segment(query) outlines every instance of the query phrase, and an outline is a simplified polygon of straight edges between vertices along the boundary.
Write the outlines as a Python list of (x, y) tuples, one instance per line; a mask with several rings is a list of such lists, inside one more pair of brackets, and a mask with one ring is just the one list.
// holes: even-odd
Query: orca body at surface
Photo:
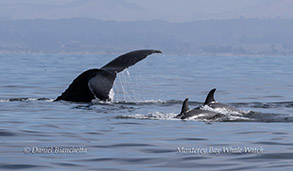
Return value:
[(204, 105), (206, 105), (213, 109), (217, 110), (221, 110), (226, 112), (227, 113), (238, 114), (236, 113), (240, 114), (243, 114), (244, 112), (240, 110), (226, 104), (220, 103), (216, 101), (214, 97), (214, 94), (216, 90), (215, 88), (211, 90), (208, 94), (205, 101)]
[(82, 73), (76, 78), (73, 81), (69, 86), (55, 101), (61, 100), (75, 102), (90, 102), (95, 98), (99, 99), (103, 101), (111, 100), (109, 96), (109, 93), (113, 86), (117, 73), (118, 73), (131, 66), (142, 60), (148, 56), (154, 53), (163, 53), (158, 50), (136, 50), (138, 51), (133, 51), (122, 55), (116, 58), (99, 69), (91, 69), (86, 71)]
[(243, 112), (231, 106), (221, 103), (217, 102), (214, 98), (214, 94), (216, 90), (217, 89), (212, 89), (208, 94), (204, 103), (204, 105), (200, 106), (190, 110), (188, 106), (188, 98), (185, 99), (182, 106), (181, 113), (174, 118), (183, 119), (190, 119), (194, 118), (199, 119), (206, 119), (210, 120), (211, 119), (215, 119), (226, 115), (227, 114), (243, 114)]
[(195, 108), (190, 110), (188, 106), (188, 98), (186, 98), (183, 103), (181, 113), (174, 118), (183, 119), (213, 119), (219, 117), (220, 117), (221, 114), (216, 112), (202, 109), (201, 106)]

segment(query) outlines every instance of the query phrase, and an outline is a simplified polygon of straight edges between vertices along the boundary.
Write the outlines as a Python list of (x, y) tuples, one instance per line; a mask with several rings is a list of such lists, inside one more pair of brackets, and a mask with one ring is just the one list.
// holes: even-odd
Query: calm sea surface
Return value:
[[(216, 56), (211, 57), (197, 56), (176, 56), (156, 54), (148, 57), (122, 73), (118, 74), (114, 87), (114, 101), (105, 103), (97, 101), (89, 104), (85, 103), (53, 102), (55, 98), (61, 94), (78, 74), (90, 68), (98, 68), (120, 55), (72, 55), (0, 54), (0, 170), (121, 170), (125, 171), (148, 170), (162, 170), (166, 171), (179, 170), (289, 170), (293, 168), (293, 57), (274, 57)], [(223, 119), (214, 121), (198, 120), (190, 120), (182, 121), (174, 118), (180, 111), (184, 99), (188, 97), (190, 101), (190, 107), (196, 107), (203, 103), (207, 94), (212, 88), (217, 88), (215, 95), (217, 101), (228, 104), (249, 113), (246, 117), (227, 117)]]

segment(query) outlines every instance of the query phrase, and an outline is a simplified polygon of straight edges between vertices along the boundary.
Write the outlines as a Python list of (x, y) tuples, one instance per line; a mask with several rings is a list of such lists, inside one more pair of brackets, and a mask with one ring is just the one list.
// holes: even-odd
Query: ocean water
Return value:
[[(119, 74), (114, 85), (114, 100), (110, 102), (101, 102), (97, 100), (91, 103), (52, 102), (63, 92), (77, 75), (90, 68), (99, 68), (119, 55), (78, 55), (48, 54), (0, 54), (0, 170), (117, 170), (121, 171), (142, 170), (240, 170), (293, 170), (293, 78), (293, 61), (291, 56), (268, 57), (230, 56), (194, 56), (154, 54)], [(180, 112), (183, 100), (188, 97), (190, 101), (191, 108), (201, 105), (212, 88), (217, 88), (215, 95), (216, 100), (245, 111), (248, 115), (238, 117), (227, 115), (227, 117), (215, 120), (205, 120), (195, 119), (185, 120), (173, 119)]]

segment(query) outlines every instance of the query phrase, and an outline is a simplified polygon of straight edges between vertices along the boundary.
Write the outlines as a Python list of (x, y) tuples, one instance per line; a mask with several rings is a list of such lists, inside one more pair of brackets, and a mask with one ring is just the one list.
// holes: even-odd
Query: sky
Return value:
[(144, 20), (161, 20), (171, 22), (188, 22), (198, 20), (221, 19), (242, 18), (278, 18), (293, 19), (293, 0), (46, 0), (0, 0), (0, 19), (49, 19), (72, 18), (91, 18), (103, 20), (125, 21)]

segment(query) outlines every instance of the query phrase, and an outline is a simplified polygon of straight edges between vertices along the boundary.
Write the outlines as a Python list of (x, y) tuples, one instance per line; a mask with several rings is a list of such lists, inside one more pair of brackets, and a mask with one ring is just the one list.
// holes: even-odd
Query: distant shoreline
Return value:
[[(45, 54), (52, 55), (50, 54), (54, 55), (58, 54), (63, 55), (118, 55), (127, 51), (130, 51), (128, 50), (124, 50), (126, 51), (108, 52), (35, 52), (17, 51), (0, 51), (0, 55), (10, 54), (11, 55), (15, 54), (17, 55), (22, 54), (26, 55), (25, 54), (39, 55), (37, 54), (43, 55)], [(239, 56), (248, 57), (273, 57), (292, 56), (293, 58), (293, 54), (248, 54), (250, 53), (245, 54), (241, 54), (225, 53), (203, 53), (185, 54), (178, 54), (172, 53), (164, 52), (163, 51), (164, 55), (181, 56), (198, 56), (205, 57), (216, 56), (229, 57), (236, 56), (241, 57)]]
[(293, 56), (293, 19), (284, 19), (280, 18), (272, 19), (244, 19), (244, 18), (220, 20), (200, 20), (192, 22), (180, 23), (171, 23), (164, 21), (157, 20), (149, 21), (133, 21), (125, 22), (107, 21), (85, 18), (74, 18), (70, 19), (47, 20), (45, 19), (23, 20), (0, 20), (0, 53), (33, 53), (74, 54), (118, 54), (137, 49), (160, 49), (166, 54), (212, 56), (216, 55), (225, 56)]

